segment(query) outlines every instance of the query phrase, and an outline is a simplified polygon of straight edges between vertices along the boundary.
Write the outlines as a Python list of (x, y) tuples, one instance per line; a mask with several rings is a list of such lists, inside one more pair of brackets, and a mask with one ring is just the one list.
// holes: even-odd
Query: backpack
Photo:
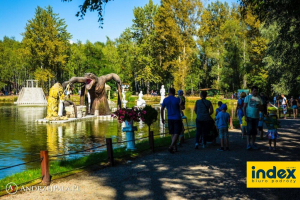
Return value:
[(242, 98), (241, 101), (242, 102), (240, 106), (242, 107), (239, 109), (243, 109), (244, 105), (244, 102), (245, 98)]

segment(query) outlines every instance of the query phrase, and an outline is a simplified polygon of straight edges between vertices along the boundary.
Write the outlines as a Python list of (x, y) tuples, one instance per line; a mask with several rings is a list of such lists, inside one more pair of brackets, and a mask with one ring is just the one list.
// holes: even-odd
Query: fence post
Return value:
[(49, 171), (49, 162), (48, 151), (40, 151), (41, 165), (42, 184), (46, 185), (50, 185), (51, 179)]
[(110, 138), (106, 138), (107, 153), (109, 164), (110, 162), (110, 166), (114, 166), (114, 161), (113, 152), (112, 143), (112, 139)]
[(281, 117), (281, 113), (279, 109), (278, 108), (279, 116), (279, 120)]
[(149, 134), (149, 144), (150, 148), (152, 151), (153, 153), (154, 151), (154, 138), (153, 131), (150, 131)]

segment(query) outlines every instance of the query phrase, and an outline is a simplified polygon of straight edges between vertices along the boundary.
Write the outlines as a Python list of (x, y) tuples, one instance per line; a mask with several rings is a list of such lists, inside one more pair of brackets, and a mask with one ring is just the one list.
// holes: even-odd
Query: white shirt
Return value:
[(287, 100), (286, 101), (286, 97), (284, 97), (282, 101), (282, 104), (285, 105)]

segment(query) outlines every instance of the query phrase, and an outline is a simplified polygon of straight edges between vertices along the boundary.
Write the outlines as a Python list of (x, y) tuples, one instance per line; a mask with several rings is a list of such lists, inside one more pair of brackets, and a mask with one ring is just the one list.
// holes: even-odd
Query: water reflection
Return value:
[[(99, 118), (62, 124), (38, 124), (34, 120), (43, 118), (46, 114), (46, 107), (22, 107), (11, 104), (0, 104), (0, 167), (9, 166), (33, 160), (39, 157), (40, 150), (48, 150), (50, 155), (65, 154), (94, 147), (105, 144), (105, 138), (111, 137), (114, 142), (126, 141), (126, 135), (122, 131), (123, 124), (119, 124), (117, 120), (105, 121), (100, 120)], [(32, 163), (28, 165), (17, 167), (7, 170), (1, 171), (0, 178), (13, 173), (21, 171), (27, 168), (38, 167), (39, 163)], [(195, 126), (195, 118), (196, 116), (193, 111), (194, 104), (187, 104), (184, 112), (190, 126)], [(155, 107), (159, 113), (158, 120), (151, 127), (155, 134), (168, 132), (166, 127), (162, 124), (160, 117), (160, 106)], [(148, 126), (140, 122), (133, 124), (138, 127), (138, 131), (136, 131), (136, 138), (145, 137), (148, 135)], [(167, 114), (165, 112), (165, 118), (167, 118)], [(231, 110), (227, 112), (231, 113)]]

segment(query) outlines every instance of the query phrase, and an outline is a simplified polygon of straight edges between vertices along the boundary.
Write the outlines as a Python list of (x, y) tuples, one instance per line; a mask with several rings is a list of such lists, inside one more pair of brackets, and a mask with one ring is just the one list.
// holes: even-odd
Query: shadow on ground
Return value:
[(133, 161), (132, 163), (98, 171), (95, 173), (91, 174), (95, 179), (96, 188), (106, 187), (106, 190), (101, 192), (103, 198), (127, 199), (206, 199), (236, 198), (263, 199), (297, 199), (300, 189), (246, 189), (246, 161), (299, 161), (300, 120), (286, 120), (282, 122), (282, 127), (279, 131), (280, 137), (277, 144), (277, 152), (269, 151), (267, 139), (257, 142), (261, 150), (246, 151), (246, 140), (241, 139), (239, 131), (231, 132), (230, 145), (231, 151), (220, 152), (216, 151), (218, 146), (210, 146), (205, 149), (193, 150), (193, 139), (189, 140), (179, 152), (173, 155), (166, 152), (162, 152), (147, 156)]

